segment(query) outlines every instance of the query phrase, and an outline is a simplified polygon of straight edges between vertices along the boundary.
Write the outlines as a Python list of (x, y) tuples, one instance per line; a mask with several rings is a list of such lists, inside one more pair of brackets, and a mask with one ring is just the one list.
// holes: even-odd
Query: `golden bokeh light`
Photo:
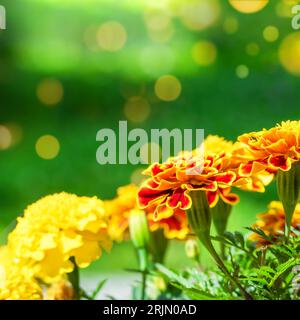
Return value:
[(192, 56), (194, 61), (198, 64), (202, 66), (207, 66), (212, 64), (215, 62), (217, 55), (217, 50), (215, 46), (212, 42), (206, 41), (200, 41), (195, 44), (192, 49)]
[(251, 14), (251, 13), (255, 13), (263, 9), (269, 2), (269, 0), (229, 0), (229, 2), (233, 8), (242, 13)]
[(229, 34), (233, 34), (237, 32), (239, 27), (239, 23), (237, 19), (233, 17), (229, 17), (224, 20), (223, 27), (224, 31)]
[(140, 123), (145, 121), (149, 116), (151, 111), (149, 102), (144, 98), (140, 96), (134, 96), (130, 98), (129, 98), (124, 107), (124, 113), (126, 117), (128, 120), (136, 123)]
[(101, 49), (108, 51), (113, 52), (121, 50), (124, 46), (127, 40), (127, 34), (126, 30), (123, 25), (116, 21), (109, 21), (104, 23), (99, 27), (99, 28), (97, 32), (97, 42)]
[(161, 150), (160, 146), (156, 143), (152, 142), (148, 143), (147, 143), (141, 147), (140, 152), (140, 158), (142, 163), (147, 164), (155, 162), (159, 162), (161, 155)]
[(49, 160), (55, 158), (58, 154), (60, 150), (60, 145), (58, 139), (51, 135), (44, 135), (39, 138), (36, 143), (35, 148), (37, 153), (41, 158)]
[(155, 89), (155, 93), (158, 98), (164, 101), (171, 101), (175, 100), (180, 96), (182, 88), (181, 85), (180, 81), (174, 76), (170, 75), (166, 75), (162, 76), (156, 81), (154, 91)]
[(290, 73), (297, 76), (300, 76), (300, 32), (295, 32), (290, 34), (289, 34), (282, 42), (279, 49), (279, 55), (280, 61), (283, 67)]
[(62, 100), (64, 93), (63, 85), (62, 84), (59, 80), (53, 79), (44, 79), (38, 84), (37, 89), (37, 96), (40, 101), (44, 104), (48, 106), (54, 106), (58, 104)]
[(239, 65), (236, 69), (236, 74), (238, 78), (243, 79), (247, 78), (249, 74), (249, 68), (245, 65)]
[(182, 2), (184, 3), (181, 8), (181, 14), (180, 12), (181, 19), (183, 23), (188, 29), (198, 31), (203, 30), (211, 26), (216, 22), (219, 17), (220, 13), (220, 6), (218, 0), (190, 0), (192, 1)]
[(274, 26), (267, 26), (263, 31), (263, 35), (264, 39), (268, 42), (274, 42), (278, 39), (279, 35), (279, 33), (278, 29)]
[(9, 148), (11, 146), (12, 142), (12, 135), (10, 131), (6, 126), (2, 125), (0, 125), (0, 150), (5, 150)]
[(252, 43), (248, 43), (246, 47), (246, 53), (251, 56), (255, 56), (259, 54), (260, 50), (260, 48), (258, 44), (254, 42), (250, 42)]

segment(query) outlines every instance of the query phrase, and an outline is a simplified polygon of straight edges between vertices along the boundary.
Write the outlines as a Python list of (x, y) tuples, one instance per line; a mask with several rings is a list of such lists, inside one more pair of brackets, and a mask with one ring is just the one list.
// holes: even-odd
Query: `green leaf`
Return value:
[(273, 277), (268, 285), (270, 287), (272, 287), (277, 279), (284, 273), (291, 268), (300, 263), (300, 259), (291, 258), (291, 259), (280, 265), (279, 266), (277, 269), (277, 271)]
[(97, 286), (95, 290), (93, 291), (92, 296), (91, 296), (93, 300), (95, 300), (98, 294), (101, 290), (107, 281), (107, 279), (103, 279), (105, 280), (100, 281)]

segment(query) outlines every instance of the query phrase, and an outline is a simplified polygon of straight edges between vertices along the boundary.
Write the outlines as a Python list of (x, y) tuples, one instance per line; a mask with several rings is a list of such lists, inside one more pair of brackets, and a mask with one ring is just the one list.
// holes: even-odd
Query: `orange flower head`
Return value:
[(109, 218), (109, 224), (108, 231), (111, 238), (116, 241), (121, 241), (125, 239), (129, 239), (129, 216), (132, 209), (136, 208), (136, 198), (138, 189), (136, 185), (132, 184), (128, 184), (130, 185), (123, 186), (117, 189), (117, 197), (112, 200), (104, 201), (105, 210)]
[(286, 121), (270, 129), (264, 129), (260, 131), (242, 135), (237, 139), (246, 147), (245, 150), (244, 157), (248, 159), (248, 163), (241, 167), (241, 172), (244, 174), (250, 174), (254, 171), (258, 172), (261, 171), (266, 170), (271, 173), (276, 173), (279, 169), (283, 171), (289, 171), (291, 167), (292, 163), (300, 160), (300, 121)]
[(141, 187), (138, 193), (138, 202), (140, 207), (144, 209), (155, 206), (154, 218), (159, 219), (160, 214), (167, 208), (174, 210), (178, 209), (183, 210), (187, 210), (192, 206), (192, 202), (189, 193), (195, 191), (206, 191), (208, 199), (210, 205), (213, 206), (217, 203), (219, 196), (227, 203), (234, 204), (238, 202), (238, 197), (230, 192), (232, 186), (246, 182), (243, 178), (237, 176), (235, 172), (229, 169), (227, 160), (224, 154), (216, 155), (205, 155), (202, 157), (193, 156), (192, 153), (184, 153), (177, 157), (172, 157), (162, 164), (156, 163), (150, 166), (144, 173), (150, 177)]
[[(281, 202), (277, 201), (272, 201), (269, 205), (267, 211), (257, 216), (258, 218), (257, 222), (251, 227), (257, 228), (263, 231), (266, 235), (271, 236), (274, 241), (278, 238), (284, 234), (285, 224), (285, 215), (283, 207)], [(251, 233), (249, 240), (256, 243), (258, 247), (268, 245), (271, 243), (256, 233)], [(296, 229), (300, 231), (300, 204), (298, 204), (294, 213), (292, 221), (292, 226)], [(294, 236), (296, 234), (290, 233)]]

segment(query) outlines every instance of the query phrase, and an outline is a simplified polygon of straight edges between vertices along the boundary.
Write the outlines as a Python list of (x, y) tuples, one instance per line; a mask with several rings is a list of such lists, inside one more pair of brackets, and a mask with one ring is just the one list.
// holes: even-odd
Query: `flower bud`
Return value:
[(150, 236), (148, 227), (148, 223), (145, 212), (141, 210), (133, 210), (130, 212), (129, 221), (129, 226), (131, 239), (135, 247), (138, 249), (146, 248), (149, 244)]
[(214, 225), (218, 234), (218, 235), (222, 236), (226, 230), (229, 217), (232, 209), (232, 205), (226, 203), (221, 199), (219, 199), (219, 200), (215, 207), (211, 208), (212, 217)]
[(210, 246), (210, 238), (211, 218), (211, 214), (206, 194), (204, 191), (194, 191), (190, 193), (192, 200), (192, 207), (187, 211), (187, 215), (190, 226), (193, 231), (200, 240), (205, 246)]

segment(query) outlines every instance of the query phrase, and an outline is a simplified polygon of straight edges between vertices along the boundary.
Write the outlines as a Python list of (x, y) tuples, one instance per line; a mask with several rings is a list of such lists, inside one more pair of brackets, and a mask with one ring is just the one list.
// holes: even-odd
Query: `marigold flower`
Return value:
[(259, 171), (266, 169), (273, 173), (280, 169), (284, 171), (290, 170), (292, 163), (300, 160), (300, 121), (286, 121), (270, 129), (264, 129), (260, 131), (241, 135), (238, 139), (243, 145), (247, 147), (244, 157), (248, 159), (248, 163), (241, 167), (241, 173), (251, 174), (254, 171)]
[(111, 238), (116, 241), (122, 241), (129, 238), (129, 219), (130, 211), (136, 208), (136, 199), (138, 190), (137, 186), (133, 184), (131, 184), (124, 186), (117, 188), (117, 197), (111, 200), (104, 201), (105, 210), (109, 218), (108, 231)]
[(268, 130), (264, 128), (262, 131), (245, 134), (239, 137), (239, 141), (245, 145), (245, 154), (248, 159), (248, 163), (240, 167), (240, 174), (251, 174), (255, 172), (267, 171), (273, 173), (277, 173), (277, 187), (279, 198), (282, 202), (286, 215), (287, 236), (289, 236), (292, 218), (296, 206), (300, 199), (300, 121), (285, 121), (275, 127)]
[[(269, 205), (267, 211), (257, 216), (258, 218), (257, 222), (251, 227), (257, 228), (263, 231), (267, 235), (272, 237), (272, 240), (276, 241), (276, 239), (284, 234), (285, 226), (285, 214), (283, 206), (281, 202), (277, 201), (272, 201)], [(249, 240), (253, 242), (256, 242), (258, 247), (271, 244), (257, 233), (250, 233)], [(298, 204), (292, 219), (292, 225), (295, 229), (300, 231), (300, 204)]]
[[(134, 183), (118, 188), (116, 198), (112, 200), (104, 201), (106, 211), (109, 217), (109, 226), (108, 228), (110, 237), (114, 240), (121, 241), (129, 238), (129, 218), (132, 211), (138, 209), (137, 202), (138, 187)], [(155, 207), (150, 207), (144, 210), (147, 216), (150, 231), (153, 232), (159, 229), (162, 229), (166, 238), (171, 239), (179, 239), (181, 240), (186, 238), (189, 232), (187, 219), (182, 210), (177, 210), (173, 216), (173, 210), (166, 208), (161, 215), (159, 220), (154, 221), (154, 215)]]
[(17, 259), (15, 259), (12, 252), (5, 246), (0, 248), (0, 300), (38, 300), (42, 299), (42, 290), (37, 281), (33, 277), (31, 270), (20, 264)]
[[(231, 204), (236, 204), (239, 199), (237, 195), (231, 193), (231, 186), (240, 187), (249, 183), (251, 178), (244, 178), (236, 173), (238, 164), (232, 162), (232, 153), (227, 150), (232, 148), (231, 143), (215, 136), (216, 137), (210, 137), (206, 140), (205, 144), (212, 147), (205, 151), (203, 158), (192, 153), (184, 153), (177, 157), (173, 157), (161, 164), (156, 163), (150, 166), (144, 173), (151, 177), (144, 182), (139, 192), (138, 197), (139, 204), (141, 208), (147, 208), (155, 205), (157, 217), (161, 210), (165, 210), (165, 208), (186, 210), (190, 208), (192, 204), (189, 193), (193, 191), (206, 191), (208, 200), (210, 206), (214, 207), (220, 198), (225, 202)], [(219, 153), (223, 145), (226, 145), (225, 152)], [(217, 140), (221, 142), (219, 146), (214, 142)]]
[(95, 197), (91, 198), (87, 197), (81, 197), (63, 192), (58, 194), (50, 195), (43, 198), (31, 205), (25, 210), (24, 217), (18, 218), (18, 223), (16, 227), (9, 236), (8, 244), (10, 248), (15, 254), (17, 258), (34, 269), (35, 275), (45, 281), (50, 281), (72, 271), (75, 267), (69, 258), (74, 257), (77, 265), (82, 268), (87, 266), (94, 260), (101, 256), (102, 248), (109, 251), (112, 245), (107, 233), (107, 224), (103, 202)]

